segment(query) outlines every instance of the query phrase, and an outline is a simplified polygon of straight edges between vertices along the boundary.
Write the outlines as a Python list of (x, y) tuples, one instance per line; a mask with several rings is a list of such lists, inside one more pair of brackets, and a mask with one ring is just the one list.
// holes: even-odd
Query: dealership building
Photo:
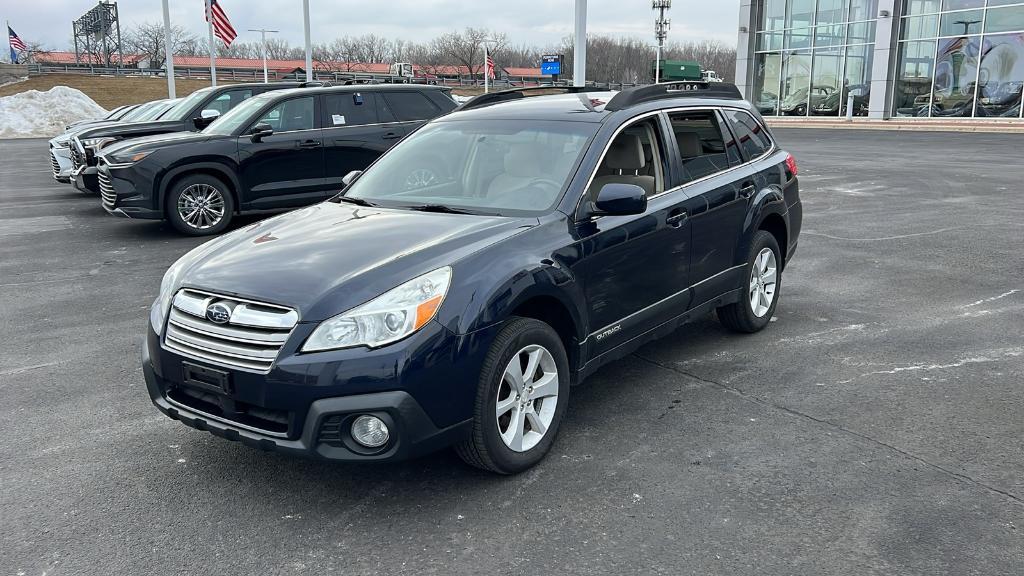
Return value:
[(883, 118), (1022, 118), (1021, 96), (1024, 83), (1024, 0), (741, 0), (736, 81), (742, 91), (766, 115), (846, 116), (851, 96), (853, 115)]

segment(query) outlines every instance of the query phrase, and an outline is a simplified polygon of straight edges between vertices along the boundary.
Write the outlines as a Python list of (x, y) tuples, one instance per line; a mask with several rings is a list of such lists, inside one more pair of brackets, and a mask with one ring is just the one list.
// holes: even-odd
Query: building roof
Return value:
[[(390, 74), (391, 65), (384, 63), (330, 62), (313, 61), (314, 70), (343, 73)], [(446, 65), (428, 66), (414, 65), (415, 75), (469, 75), (468, 67)], [(218, 68), (252, 69), (263, 70), (263, 59), (217, 58), (215, 63)], [(71, 52), (55, 52), (37, 53), (35, 57), (38, 62), (70, 65), (76, 63), (75, 54)], [(268, 69), (280, 72), (291, 72), (297, 69), (305, 71), (305, 60), (296, 60), (271, 59), (267, 61)], [(176, 68), (201, 68), (209, 66), (209, 56), (174, 56), (174, 64)], [(540, 68), (504, 67), (504, 72), (510, 76), (541, 77)], [(124, 54), (124, 63), (134, 65), (146, 57), (142, 55)], [(80, 63), (101, 63), (95, 58), (89, 59), (82, 55)], [(119, 57), (115, 56), (114, 60), (119, 62)]]

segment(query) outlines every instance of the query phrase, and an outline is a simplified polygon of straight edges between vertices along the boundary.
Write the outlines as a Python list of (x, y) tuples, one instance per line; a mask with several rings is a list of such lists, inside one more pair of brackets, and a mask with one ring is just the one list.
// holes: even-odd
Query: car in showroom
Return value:
[(138, 122), (123, 122), (118, 124), (97, 126), (78, 133), (72, 140), (70, 150), (72, 161), (72, 183), (80, 192), (99, 193), (96, 169), (97, 153), (105, 147), (127, 139), (178, 132), (198, 131), (212, 123), (215, 119), (248, 98), (268, 91), (299, 87), (308, 84), (297, 82), (231, 84), (201, 89), (181, 99), (157, 120)]
[(826, 99), (836, 91), (835, 87), (826, 85), (815, 85), (809, 88), (802, 88), (790, 94), (782, 99), (779, 104), (779, 111), (780, 115), (793, 115), (802, 116), (807, 115), (808, 105), (813, 109)]
[(852, 112), (854, 116), (867, 116), (870, 96), (870, 84), (865, 84), (844, 86), (843, 90), (835, 90), (811, 109), (812, 115), (825, 116), (846, 116), (850, 93), (854, 96)]
[(177, 100), (164, 99), (136, 105), (123, 106), (118, 108), (116, 113), (112, 113), (100, 120), (78, 122), (68, 126), (65, 132), (49, 141), (49, 148), (51, 168), (55, 180), (64, 183), (70, 183), (73, 166), (71, 155), (71, 148), (75, 136), (83, 131), (100, 126), (105, 126), (119, 122), (143, 122), (157, 119), (172, 106)]
[[(191, 235), (217, 234), (225, 229), (237, 213), (294, 208), (325, 200), (341, 190), (346, 173), (365, 168), (399, 140), (429, 120), (449, 112), (457, 106), (448, 88), (435, 86), (377, 84), (279, 90), (254, 96), (230, 111), (199, 133), (181, 133), (128, 140), (102, 150), (98, 159), (98, 179), (102, 206), (111, 214), (132, 218), (165, 219), (179, 232)], [(440, 160), (435, 163), (418, 163), (400, 175), (406, 184), (428, 186), (440, 180), (445, 168)]]
[[(343, 461), (397, 460), (451, 446), (471, 465), (502, 474), (517, 473), (537, 463), (551, 447), (570, 399), (570, 387), (610, 362), (712, 310), (729, 329), (752, 334), (768, 326), (779, 302), (781, 275), (796, 251), (802, 212), (795, 161), (770, 134), (756, 110), (730, 83), (676, 82), (611, 92), (591, 87), (526, 88), (478, 96), (450, 114), (435, 119), (385, 153), (364, 172), (349, 174), (345, 190), (330, 200), (251, 224), (195, 248), (167, 269), (151, 311), (141, 366), (151, 400), (162, 413), (191, 427), (265, 450)], [(434, 170), (443, 163), (442, 177), (424, 186), (404, 178), (410, 166)]]

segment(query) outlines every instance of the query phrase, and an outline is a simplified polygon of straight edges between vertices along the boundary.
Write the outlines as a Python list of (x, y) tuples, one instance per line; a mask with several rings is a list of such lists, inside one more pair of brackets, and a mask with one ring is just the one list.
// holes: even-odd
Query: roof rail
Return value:
[(613, 111), (625, 109), (641, 103), (656, 100), (685, 97), (730, 99), (743, 100), (742, 96), (737, 87), (733, 84), (717, 82), (693, 81), (674, 81), (622, 90), (611, 99), (605, 107), (606, 111)]
[(520, 99), (538, 95), (531, 93), (537, 91), (555, 91), (566, 94), (600, 91), (607, 91), (607, 88), (601, 88), (591, 85), (586, 86), (541, 86), (516, 88), (483, 94), (474, 97), (460, 106), (458, 110), (464, 110), (478, 108), (505, 101)]
[(321, 81), (303, 81), (298, 85), (303, 88), (312, 87), (327, 87), (331, 86), (331, 82)]

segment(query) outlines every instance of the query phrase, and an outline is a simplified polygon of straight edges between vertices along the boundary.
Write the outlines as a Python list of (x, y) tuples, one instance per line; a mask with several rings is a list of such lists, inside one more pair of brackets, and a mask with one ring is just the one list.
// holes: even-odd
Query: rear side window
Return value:
[(385, 92), (381, 94), (386, 102), (395, 119), (400, 122), (407, 121), (424, 120), (436, 117), (440, 114), (441, 110), (423, 94), (416, 92)]
[(724, 113), (730, 124), (742, 149), (749, 160), (753, 160), (762, 156), (771, 148), (771, 141), (766, 131), (750, 114), (740, 111), (726, 110)]
[(670, 113), (669, 117), (687, 182), (700, 179), (728, 169), (732, 160), (732, 165), (737, 163), (733, 156), (739, 158), (732, 137), (721, 125), (716, 114), (712, 111)]
[(324, 126), (328, 128), (346, 126), (372, 124), (379, 123), (376, 99), (374, 93), (350, 92), (339, 94), (324, 95)]

